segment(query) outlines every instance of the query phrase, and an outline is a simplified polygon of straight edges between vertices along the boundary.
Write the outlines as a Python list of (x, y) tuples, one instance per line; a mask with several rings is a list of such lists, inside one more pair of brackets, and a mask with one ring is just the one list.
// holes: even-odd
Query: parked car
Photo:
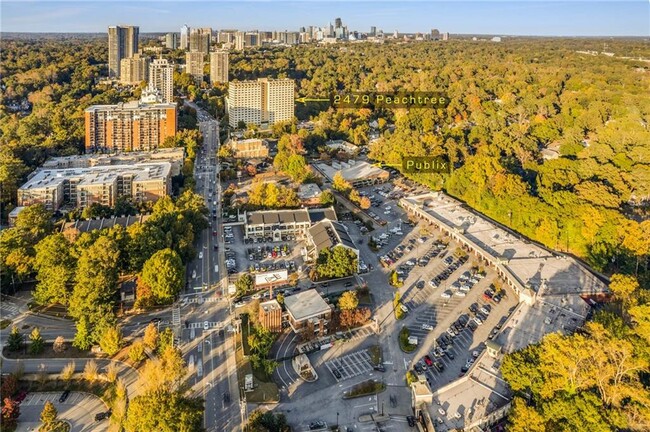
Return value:
[(423, 323), (421, 326), (421, 328), (424, 330), (431, 331), (435, 328), (431, 325), (426, 323)]
[(66, 401), (70, 394), (70, 390), (65, 390), (62, 394), (59, 399), (59, 403), (63, 403)]

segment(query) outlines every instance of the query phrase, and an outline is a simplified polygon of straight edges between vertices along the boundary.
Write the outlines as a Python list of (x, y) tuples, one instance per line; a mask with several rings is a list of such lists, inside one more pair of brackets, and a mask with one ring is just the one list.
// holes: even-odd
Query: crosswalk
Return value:
[(181, 321), (181, 316), (180, 309), (181, 308), (176, 305), (172, 307), (172, 325), (175, 326), (179, 326)]
[[(189, 323), (188, 323), (186, 328), (191, 329), (203, 329), (205, 324), (205, 322), (191, 322)], [(208, 329), (220, 329), (224, 328), (225, 324), (224, 322), (207, 322), (208, 324)]]
[(19, 314), (19, 307), (15, 304), (11, 302), (6, 301), (2, 301), (2, 303), (0, 306), (1, 315), (3, 319), (11, 319)]
[(218, 302), (222, 299), (219, 297), (209, 297), (196, 296), (192, 297), (185, 297), (181, 302), (182, 305), (190, 303), (196, 303), (201, 304), (205, 302), (206, 303), (213, 303)]

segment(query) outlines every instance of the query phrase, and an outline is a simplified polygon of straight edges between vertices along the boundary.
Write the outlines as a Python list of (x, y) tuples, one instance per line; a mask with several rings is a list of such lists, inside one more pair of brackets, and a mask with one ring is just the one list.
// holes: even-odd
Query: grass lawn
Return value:
[(386, 388), (386, 384), (382, 382), (378, 382), (373, 380), (370, 380), (359, 383), (346, 392), (344, 394), (343, 399), (349, 399), (377, 394), (383, 392)]
[(241, 340), (245, 327), (242, 325), (243, 332), (236, 335), (237, 341), (236, 359), (239, 387), (243, 388), (245, 384), (245, 376), (248, 374), (253, 374), (254, 380), (254, 390), (246, 393), (247, 402), (256, 403), (271, 403), (279, 401), (279, 390), (276, 384), (272, 381), (271, 377), (267, 376), (264, 371), (254, 370), (249, 360), (244, 357), (242, 347)]
[(406, 353), (410, 353), (414, 351), (417, 347), (416, 345), (412, 345), (408, 343), (408, 340), (410, 333), (407, 327), (403, 327), (400, 331), (399, 336), (399, 341), (400, 349)]
[(371, 346), (368, 350), (373, 366), (375, 366), (379, 365), (382, 361), (382, 351), (381, 346), (377, 345), (373, 345), (375, 346)]

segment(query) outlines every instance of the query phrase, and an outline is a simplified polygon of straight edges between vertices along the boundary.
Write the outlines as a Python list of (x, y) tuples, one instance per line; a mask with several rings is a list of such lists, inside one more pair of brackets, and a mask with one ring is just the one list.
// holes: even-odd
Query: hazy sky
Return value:
[(141, 33), (177, 31), (184, 24), (199, 27), (275, 30), (297, 30), (302, 26), (324, 26), (339, 16), (350, 30), (368, 31), (371, 25), (390, 33), (397, 29), (401, 32), (426, 32), (433, 28), (452, 33), (582, 36), (650, 36), (650, 3), (646, 0), (609, 0), (535, 1), (529, 0), (507, 1), (404, 1), (361, 0), (343, 1), (314, 1), (304, 0), (299, 2), (277, 1), (148, 1), (112, 2), (101, 0), (88, 0), (83, 2), (3, 0), (0, 6), (2, 32), (106, 32), (108, 25), (123, 24), (139, 25)]

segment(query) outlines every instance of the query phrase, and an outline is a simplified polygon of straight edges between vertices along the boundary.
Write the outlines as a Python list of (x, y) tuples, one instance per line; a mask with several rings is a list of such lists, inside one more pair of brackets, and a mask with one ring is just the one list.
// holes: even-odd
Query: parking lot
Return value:
[(338, 382), (349, 379), (368, 372), (373, 369), (371, 362), (371, 358), (367, 350), (353, 352), (345, 355), (325, 362), (325, 366)]
[(92, 394), (79, 392), (70, 392), (64, 400), (60, 402), (63, 392), (42, 392), (28, 393), (20, 405), (21, 411), (17, 431), (24, 432), (37, 430), (40, 425), (40, 414), (46, 402), (52, 402), (58, 411), (60, 419), (70, 422), (72, 432), (89, 431), (104, 431), (109, 429), (109, 422), (106, 413), (108, 409), (101, 399)]

